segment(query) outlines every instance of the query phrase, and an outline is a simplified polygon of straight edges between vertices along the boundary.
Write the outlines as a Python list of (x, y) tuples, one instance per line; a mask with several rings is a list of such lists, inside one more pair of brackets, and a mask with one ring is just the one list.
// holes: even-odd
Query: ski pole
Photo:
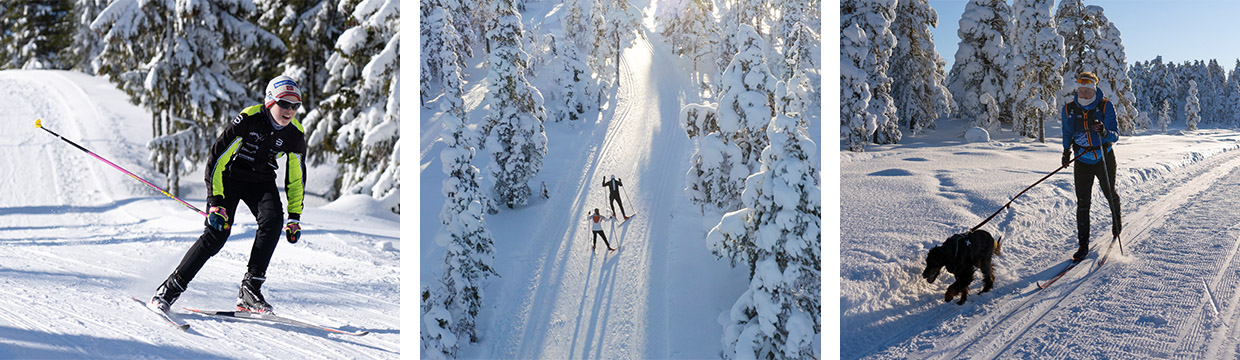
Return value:
[(82, 151), (105, 163), (148, 186), (157, 190), (166, 196), (197, 212), (204, 217), (208, 215), (205, 212), (175, 196), (172, 195), (166, 191), (117, 165), (100, 156), (72, 141), (46, 128), (41, 125), (41, 119), (37, 119), (34, 126), (41, 129), (62, 140)]
[[(1106, 196), (1112, 214), (1113, 222), (1113, 227), (1119, 223), (1119, 214), (1114, 211), (1116, 204), (1114, 199), (1117, 195), (1116, 193), (1115, 182), (1112, 178), (1105, 158), (1106, 154), (1104, 150), (1105, 147), (1100, 146), (1098, 150), (1100, 154), (1099, 158), (1101, 158), (1102, 168), (1110, 189), (1110, 196), (1105, 191), (1103, 196)], [(1121, 252), (1121, 255), (1125, 255), (1123, 250), (1122, 241), (1118, 234), (1116, 234), (1115, 239), (1119, 244)]]
[(1020, 192), (994, 213), (970, 230), (969, 232), (975, 231), (998, 215), (1002, 210), (1009, 207), (1013, 203), (1015, 199), (1020, 197), (1026, 192), (1043, 181), (1065, 168), (1077, 160), (1080, 156), (1079, 154), (1067, 163), (1046, 175), (1031, 185)]
[[(627, 189), (625, 189), (624, 188), (623, 193), (625, 197), (625, 200), (630, 202), (630, 207), (635, 206), (631, 201), (628, 196), (627, 193)], [(634, 208), (636, 216), (637, 212), (636, 208)]]

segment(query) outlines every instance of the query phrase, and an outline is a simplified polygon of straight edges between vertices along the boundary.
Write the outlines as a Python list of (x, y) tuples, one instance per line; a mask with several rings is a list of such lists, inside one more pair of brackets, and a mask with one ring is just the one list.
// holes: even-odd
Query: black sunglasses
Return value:
[(282, 108), (289, 110), (296, 110), (300, 107), (300, 103), (294, 103), (289, 101), (283, 100), (278, 100), (277, 105)]

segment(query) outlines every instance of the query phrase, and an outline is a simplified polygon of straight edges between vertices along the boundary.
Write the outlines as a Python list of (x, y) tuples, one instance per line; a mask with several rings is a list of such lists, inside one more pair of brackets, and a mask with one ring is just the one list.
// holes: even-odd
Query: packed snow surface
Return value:
[[(330, 205), (312, 194), (321, 194), (332, 179), (315, 176), (316, 168), (310, 168), (301, 242), (277, 246), (263, 291), (280, 315), (351, 331), (368, 330), (370, 335), (355, 337), (283, 325), (221, 319), (186, 314), (180, 307), (231, 310), (256, 231), (252, 214), (241, 209), (228, 244), (210, 260), (173, 307), (177, 317), (192, 325), (188, 331), (179, 331), (130, 298), (148, 299), (204, 229), (202, 216), (32, 125), (38, 117), (46, 127), (159, 186), (166, 183), (152, 168), (145, 145), (150, 138), (150, 114), (128, 102), (127, 96), (104, 79), (66, 71), (8, 71), (0, 72), (0, 121), (5, 134), (0, 143), (0, 232), (0, 358), (398, 358), (400, 353), (399, 220), (395, 215), (369, 210), (374, 201), (349, 197)], [(201, 209), (206, 203), (201, 169), (182, 175), (182, 198)]]
[[(933, 285), (920, 278), (927, 251), (954, 234), (967, 231), (998, 210), (1017, 193), (1060, 166), (1062, 148), (1056, 123), (1048, 124), (1047, 143), (1017, 139), (1009, 132), (997, 132), (990, 142), (970, 143), (963, 140), (964, 120), (943, 121), (936, 132), (906, 138), (898, 145), (873, 146), (863, 153), (840, 152), (840, 353), (843, 358), (905, 359), (912, 358), (1232, 358), (1237, 355), (1240, 296), (1240, 211), (1240, 134), (1231, 130), (1148, 132), (1122, 137), (1116, 146), (1118, 194), (1122, 205), (1122, 248), (1110, 245), (1112, 219), (1096, 184), (1092, 193), (1091, 255), (1044, 291), (1037, 287), (1065, 267), (1077, 245), (1076, 204), (1070, 166), (1023, 195), (981, 228), (1002, 237), (1002, 256), (994, 259), (997, 279), (994, 291), (980, 295), (981, 277), (972, 284), (967, 304), (944, 303), (943, 296), (953, 277), (945, 271)], [(1099, 253), (1111, 252), (1110, 261), (1099, 267)]]

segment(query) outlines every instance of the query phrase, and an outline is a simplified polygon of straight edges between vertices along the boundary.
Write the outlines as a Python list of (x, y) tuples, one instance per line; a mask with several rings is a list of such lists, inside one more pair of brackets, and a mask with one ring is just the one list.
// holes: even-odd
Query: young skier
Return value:
[(157, 289), (149, 305), (166, 313), (210, 257), (218, 253), (228, 238), (238, 204), (243, 201), (255, 217), (258, 225), (246, 273), (241, 282), (236, 306), (238, 310), (263, 313), (272, 311), (272, 307), (262, 296), (261, 287), (281, 231), (281, 223), (284, 219), (276, 183), (277, 158), (285, 156), (288, 221), (283, 230), (289, 243), (297, 242), (300, 235), (299, 219), (303, 209), (305, 174), (304, 156), (306, 151), (303, 127), (295, 117), (301, 102), (299, 86), (289, 76), (278, 76), (269, 82), (265, 91), (265, 102), (246, 108), (226, 126), (211, 148), (205, 175), (208, 198), (208, 214), (204, 232), (189, 249), (175, 270)]
[(609, 201), (612, 212), (612, 217), (615, 218), (615, 203), (620, 202), (621, 215), (623, 215), (626, 221), (630, 216), (627, 217), (618, 187), (623, 186), (622, 182), (612, 174), (610, 180), (605, 180), (601, 185), (609, 189)]
[(586, 219), (592, 222), (593, 241), (592, 250), (596, 249), (597, 241), (599, 237), (602, 237), (608, 250), (616, 250), (611, 248), (604, 231), (601, 225), (601, 221), (606, 218), (601, 216), (598, 208), (594, 208), (594, 215), (589, 215)]
[(1063, 145), (1064, 151), (1061, 163), (1066, 166), (1074, 151), (1077, 156), (1074, 171), (1074, 184), (1077, 201), (1078, 249), (1072, 256), (1074, 261), (1081, 261), (1087, 256), (1089, 245), (1091, 196), (1094, 180), (1098, 178), (1101, 191), (1107, 200), (1113, 216), (1112, 232), (1114, 236), (1120, 236), (1122, 228), (1119, 197), (1115, 190), (1117, 164), (1113, 146), (1119, 139), (1118, 130), (1114, 107), (1097, 87), (1098, 77), (1090, 72), (1080, 72), (1077, 77), (1074, 101), (1064, 105), (1062, 113)]

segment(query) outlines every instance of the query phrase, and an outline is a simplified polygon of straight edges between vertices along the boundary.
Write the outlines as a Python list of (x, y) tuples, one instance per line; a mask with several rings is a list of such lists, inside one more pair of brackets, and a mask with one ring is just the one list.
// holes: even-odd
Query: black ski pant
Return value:
[(1098, 180), (1102, 193), (1107, 200), (1112, 214), (1113, 223), (1112, 228), (1113, 234), (1118, 234), (1122, 227), (1120, 204), (1120, 198), (1115, 190), (1116, 166), (1114, 151), (1107, 151), (1104, 157), (1105, 163), (1101, 161), (1095, 164), (1088, 164), (1079, 160), (1075, 162), (1074, 173), (1075, 190), (1077, 201), (1078, 241), (1081, 246), (1088, 246), (1090, 237), (1090, 214), (1091, 200), (1094, 181)]
[(605, 244), (609, 249), (611, 248), (604, 232), (605, 231), (599, 230), (594, 230), (593, 233), (593, 246), (596, 247), (598, 238), (601, 237), (605, 243)]
[(263, 278), (279, 240), (281, 225), (284, 216), (278, 190), (274, 182), (268, 183), (250, 183), (224, 179), (224, 203), (216, 205), (225, 207), (228, 215), (228, 224), (230, 228), (217, 231), (207, 225), (203, 233), (187, 252), (175, 271), (170, 275), (169, 280), (177, 281), (183, 288), (193, 279), (208, 259), (221, 250), (229, 236), (239, 202), (244, 202), (255, 216), (258, 225), (248, 265), (247, 274), (253, 277)]
[(615, 204), (619, 201), (621, 213), (625, 218), (627, 215), (624, 208), (623, 203), (618, 192), (610, 192), (609, 196), (610, 200), (610, 206), (614, 217), (615, 211)]

